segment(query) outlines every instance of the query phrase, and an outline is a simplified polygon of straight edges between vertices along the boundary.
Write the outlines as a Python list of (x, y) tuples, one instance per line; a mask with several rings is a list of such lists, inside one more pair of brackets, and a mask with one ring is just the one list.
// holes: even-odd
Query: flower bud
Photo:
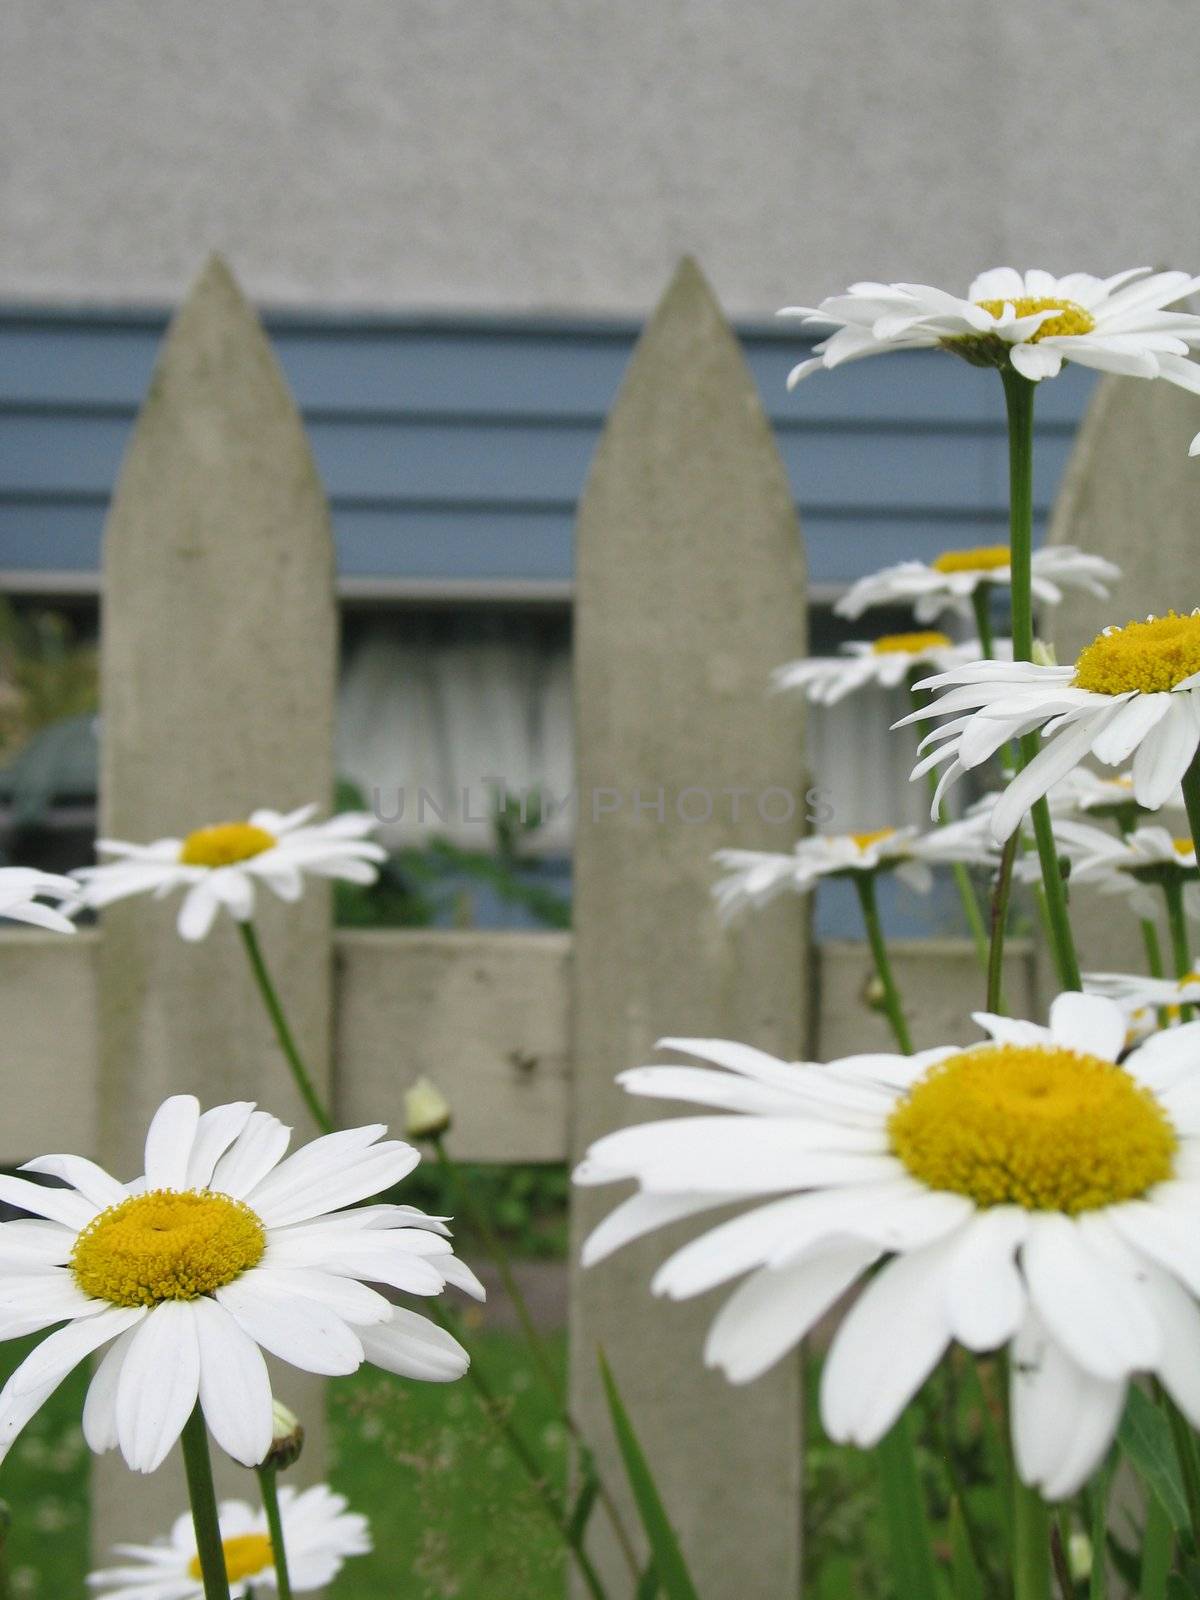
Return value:
[(296, 1415), (278, 1399), (273, 1399), (273, 1434), (272, 1445), (262, 1465), (284, 1471), (298, 1460), (302, 1451), (304, 1436), (304, 1430)]
[(880, 978), (876, 975), (871, 975), (864, 983), (862, 993), (863, 1002), (869, 1009), (879, 1012), (886, 1011), (886, 991)]
[(1032, 663), (1044, 667), (1058, 666), (1055, 646), (1051, 643), (1035, 638), (1032, 645), (1031, 656)]
[(405, 1094), (406, 1134), (411, 1139), (435, 1139), (448, 1130), (452, 1121), (451, 1108), (436, 1086), (427, 1078), (421, 1076)]

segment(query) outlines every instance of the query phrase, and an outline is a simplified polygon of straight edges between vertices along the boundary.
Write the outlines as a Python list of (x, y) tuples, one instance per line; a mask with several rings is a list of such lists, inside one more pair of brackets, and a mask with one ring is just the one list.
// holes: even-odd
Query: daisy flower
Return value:
[(96, 851), (118, 859), (76, 871), (74, 909), (100, 907), (137, 894), (153, 891), (159, 898), (178, 888), (185, 890), (177, 927), (184, 940), (195, 941), (205, 938), (222, 906), (238, 921), (248, 921), (254, 913), (257, 885), (261, 883), (287, 902), (300, 898), (305, 874), (368, 885), (376, 880), (376, 864), (387, 857), (383, 848), (366, 837), (378, 823), (371, 814), (343, 812), (321, 823), (310, 824), (319, 807), (311, 804), (289, 814), (258, 809), (247, 820), (208, 825), (181, 838), (165, 838), (144, 846), (100, 838)]
[[(1071, 862), (1071, 882), (1088, 882), (1105, 892), (1123, 895), (1139, 917), (1155, 919), (1162, 905), (1159, 888), (1179, 885), (1184, 906), (1192, 917), (1200, 920), (1200, 881), (1192, 838), (1175, 836), (1161, 825), (1146, 825), (1119, 837), (1083, 823), (1060, 820), (1053, 826), (1057, 851)], [(1026, 857), (1017, 866), (1018, 873), (1032, 882), (1041, 877), (1036, 857)]]
[(715, 853), (714, 859), (726, 872), (713, 888), (720, 916), (727, 920), (746, 908), (762, 906), (785, 892), (808, 893), (824, 878), (892, 871), (913, 890), (925, 894), (932, 887), (932, 865), (956, 863), (987, 865), (995, 861), (995, 850), (979, 819), (965, 819), (922, 835), (916, 827), (884, 828), (870, 832), (812, 836), (799, 840), (791, 853), (772, 853), (728, 848)]
[[(1073, 769), (1049, 790), (1046, 796), (1052, 815), (1067, 816), (1076, 813), (1082, 816), (1118, 817), (1124, 814), (1142, 812), (1133, 795), (1133, 777), (1130, 771), (1111, 777), (1098, 774), (1088, 767), (1080, 766)], [(1158, 809), (1185, 810), (1185, 805), (1181, 789), (1177, 788)], [(990, 796), (972, 806), (971, 811), (991, 808), (997, 796)]]
[(866, 1054), (821, 1064), (784, 1062), (742, 1043), (698, 1039), (661, 1042), (705, 1065), (644, 1066), (619, 1079), (631, 1094), (688, 1102), (718, 1114), (655, 1121), (614, 1132), (591, 1146), (574, 1179), (585, 1186), (634, 1179), (639, 1187), (590, 1235), (582, 1256), (588, 1266), (668, 1223), (737, 1203), (742, 1209), (674, 1252), (653, 1278), (654, 1292), (681, 1300), (741, 1279), (709, 1328), (704, 1359), (736, 1383), (751, 1381), (783, 1357), (856, 1283), (864, 1286), (840, 1325), (823, 1369), (820, 1410), (830, 1438), (870, 1448), (889, 1430), (954, 1340), (975, 1352), (1011, 1349), (1011, 1417), (1017, 1467), (1024, 1481), (1053, 1501), (1072, 1495), (1097, 1467), (1111, 1444), (1132, 1376), (1153, 1372), (1194, 1426), (1200, 1425), (1200, 1267), (1194, 1221), (1200, 1198), (1200, 1023), (1158, 1034), (1117, 1065), (1127, 1035), (1124, 1013), (1108, 999), (1068, 992), (1053, 1002), (1048, 1027), (980, 1013), (989, 1041), (902, 1055)]
[[(299, 1492), (287, 1486), (277, 1490), (291, 1588), (298, 1593), (324, 1588), (339, 1573), (347, 1557), (369, 1553), (372, 1547), (366, 1516), (348, 1511), (346, 1498), (321, 1484)], [(128, 1565), (92, 1572), (86, 1581), (102, 1600), (203, 1600), (204, 1588), (192, 1516), (188, 1511), (175, 1521), (168, 1539), (150, 1545), (124, 1544), (114, 1546), (114, 1553), (127, 1559)], [(277, 1589), (271, 1540), (265, 1511), (240, 1500), (228, 1500), (219, 1506), (219, 1521), (231, 1600), (244, 1600), (253, 1592)]]
[(1073, 666), (984, 661), (924, 679), (917, 688), (944, 690), (921, 714), (922, 721), (944, 715), (952, 719), (927, 736), (922, 745), (934, 747), (913, 770), (913, 779), (945, 762), (934, 806), (949, 785), (964, 771), (980, 765), (1007, 741), (1040, 728), (1049, 742), (1004, 790), (991, 812), (991, 830), (999, 842), (1010, 836), (1027, 810), (1091, 754), (1104, 765), (1121, 766), (1133, 755), (1132, 796), (1144, 809), (1157, 810), (1172, 798), (1200, 744), (1200, 610), (1181, 617), (1173, 613), (1103, 630), (1082, 652)]
[(78, 887), (71, 878), (23, 867), (0, 868), (0, 920), (9, 919), (60, 932), (75, 932), (74, 924), (59, 911), (39, 903), (37, 896), (52, 897), (60, 901), (75, 896)]
[(903, 349), (940, 348), (980, 366), (1011, 367), (1033, 382), (1057, 376), (1065, 360), (1118, 375), (1163, 379), (1200, 393), (1200, 369), (1188, 359), (1191, 347), (1200, 339), (1200, 316), (1163, 309), (1200, 287), (1200, 280), (1180, 271), (1153, 273), (1150, 268), (1132, 269), (1104, 279), (1078, 272), (1059, 278), (1037, 268), (1023, 273), (1008, 266), (985, 271), (970, 284), (965, 300), (925, 284), (860, 282), (814, 307), (792, 306), (779, 314), (802, 317), (805, 326), (837, 324), (837, 329), (788, 375), (789, 389), (813, 371), (869, 356)]
[(0, 1225), (0, 1338), (15, 1338), (61, 1324), (28, 1355), (0, 1392), (0, 1457), (70, 1371), (91, 1354), (106, 1349), (89, 1387), (82, 1421), (86, 1442), (97, 1453), (119, 1446), (130, 1468), (149, 1473), (162, 1462), (198, 1400), (214, 1439), (235, 1459), (251, 1467), (262, 1460), (273, 1442), (272, 1395), (262, 1351), (305, 1371), (326, 1375), (352, 1373), (365, 1360), (406, 1377), (442, 1382), (462, 1376), (469, 1357), (450, 1334), (367, 1285), (381, 1284), (408, 1294), (433, 1297), (450, 1282), (482, 1298), (479, 1281), (452, 1253), (444, 1223), (407, 1206), (357, 1204), (397, 1183), (419, 1163), (418, 1152), (374, 1125), (328, 1134), (285, 1157), (292, 1130), (248, 1102), (217, 1106), (202, 1114), (194, 1096), (167, 1099), (152, 1119), (145, 1145), (145, 1174), (126, 1185), (84, 1157), (51, 1154), (25, 1164), (27, 1170), (60, 1180), (60, 1188), (0, 1174), (0, 1199), (33, 1215)]
[[(1011, 586), (1010, 550), (1007, 544), (945, 551), (928, 564), (914, 559), (891, 566), (857, 580), (835, 604), (835, 613), (855, 620), (870, 607), (911, 605), (917, 621), (926, 625), (948, 611), (968, 617), (972, 609), (972, 598), (982, 586)], [(1110, 597), (1105, 584), (1121, 577), (1120, 569), (1107, 560), (1064, 544), (1034, 550), (1031, 562), (1033, 599), (1054, 606), (1062, 600), (1064, 589), (1079, 589), (1104, 600)]]
[(1135, 1036), (1154, 1031), (1160, 1025), (1176, 1026), (1180, 1019), (1180, 1007), (1200, 1005), (1200, 973), (1193, 971), (1178, 979), (1156, 978), (1137, 974), (1093, 972), (1084, 974), (1085, 991), (1108, 998), (1121, 1007)]
[[(773, 691), (801, 690), (813, 704), (833, 705), (868, 684), (885, 689), (907, 686), (912, 671), (923, 668), (941, 672), (979, 659), (983, 653), (978, 639), (955, 644), (948, 635), (935, 630), (882, 636), (872, 641), (856, 641), (843, 644), (840, 657), (808, 657), (777, 668), (772, 675)], [(1002, 641), (1004, 648), (998, 651), (1002, 658), (1011, 655), (1011, 641)]]

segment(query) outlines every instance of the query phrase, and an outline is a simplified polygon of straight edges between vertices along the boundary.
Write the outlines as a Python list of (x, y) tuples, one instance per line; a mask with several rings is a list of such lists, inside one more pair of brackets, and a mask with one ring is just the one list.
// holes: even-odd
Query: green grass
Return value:
[[(329, 1593), (338, 1600), (376, 1600), (401, 1595), (410, 1600), (561, 1600), (564, 1588), (562, 1552), (539, 1503), (466, 1382), (445, 1386), (410, 1383), (365, 1366), (356, 1376), (331, 1384), (331, 1482), (371, 1519), (375, 1554), (350, 1561)], [(83, 1595), (88, 1563), (87, 1451), (79, 1424), (88, 1375), (81, 1369), (72, 1375), (28, 1426), (0, 1471), (0, 1493), (12, 1508), (13, 1519), (8, 1548), (11, 1600), (64, 1600)], [(477, 1330), (466, 1337), (513, 1422), (539, 1454), (555, 1487), (565, 1478), (566, 1444), (519, 1338)], [(35, 1338), (0, 1347), (0, 1380), (7, 1376), (35, 1343)], [(565, 1336), (547, 1341), (558, 1360), (565, 1360)], [(256, 1483), (248, 1473), (245, 1498), (256, 1499)], [(137, 1493), (138, 1480), (130, 1475), (130, 1493)]]

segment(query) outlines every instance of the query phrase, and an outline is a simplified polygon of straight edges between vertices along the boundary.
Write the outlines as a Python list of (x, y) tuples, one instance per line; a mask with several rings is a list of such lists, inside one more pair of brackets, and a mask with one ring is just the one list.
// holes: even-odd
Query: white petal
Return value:
[(1030, 1235), (1023, 1249), (1023, 1265), (1032, 1300), (1049, 1333), (1077, 1365), (1101, 1380), (1120, 1380), (1132, 1373), (1152, 1369), (1160, 1358), (1161, 1340), (1159, 1328), (1134, 1289), (1130, 1276), (1094, 1248), (1080, 1225), (1063, 1215), (1040, 1213), (1033, 1217)]
[(874, 1278), (852, 1308), (839, 1331), (824, 1365), (821, 1389), (822, 1417), (831, 1440), (871, 1447), (883, 1437), (941, 1357), (950, 1339), (950, 1326), (944, 1303), (946, 1274), (956, 1240), (950, 1240), (893, 1260)]
[(73, 1190), (39, 1184), (6, 1175), (0, 1175), (0, 1200), (35, 1215), (49, 1218), (77, 1232), (83, 1229), (95, 1218), (100, 1208), (81, 1194)]
[(82, 1429), (88, 1447), (98, 1454), (115, 1448), (118, 1442), (116, 1416), (116, 1400), (121, 1369), (137, 1324), (116, 1337), (97, 1367), (88, 1388), (82, 1415)]
[(217, 1161), (210, 1183), (211, 1189), (242, 1199), (282, 1160), (290, 1140), (292, 1131), (271, 1114), (255, 1110), (250, 1116), (243, 1131), (228, 1151)]
[(44, 1156), (24, 1163), (20, 1170), (37, 1172), (58, 1178), (72, 1186), (97, 1208), (104, 1209), (121, 1204), (128, 1196), (128, 1189), (95, 1163), (79, 1156), (59, 1154)]
[(1200, 723), (1196, 699), (1192, 691), (1172, 693), (1168, 713), (1146, 737), (1135, 753), (1132, 770), (1134, 793), (1137, 802), (1151, 810), (1165, 805), (1179, 784), (1200, 743)]
[(1055, 736), (1011, 782), (997, 802), (990, 819), (991, 831), (998, 842), (1004, 842), (1015, 830), (1030, 807), (1082, 760), (1093, 740), (1119, 708), (1114, 705), (1093, 714), (1082, 716), (1076, 724)]
[(156, 1470), (178, 1438), (197, 1401), (199, 1378), (199, 1353), (195, 1319), (191, 1302), (167, 1301), (156, 1305), (138, 1328), (126, 1354), (119, 1377), (116, 1404), (118, 1441), (127, 1465), (134, 1471), (149, 1472)]
[(199, 1349), (199, 1397), (208, 1427), (219, 1446), (244, 1466), (255, 1466), (265, 1458), (271, 1444), (273, 1423), (270, 1379), (260, 1349), (221, 1305), (211, 1298), (203, 1297), (193, 1302)]
[[(36, 1387), (23, 1384), (22, 1373), (30, 1358), (13, 1373), (0, 1395), (0, 1457), (6, 1454), (19, 1432), (75, 1366), (93, 1351), (144, 1315), (143, 1311), (114, 1307), (81, 1323), (73, 1324), (49, 1336), (32, 1354), (39, 1356), (38, 1370), (42, 1380)], [(45, 1345), (54, 1343), (50, 1354), (41, 1354)]]
[(148, 1130), (145, 1147), (145, 1173), (147, 1189), (186, 1189), (188, 1165), (200, 1115), (199, 1101), (192, 1095), (175, 1095), (164, 1101), (155, 1114)]
[(363, 1359), (363, 1347), (357, 1335), (337, 1314), (316, 1302), (274, 1291), (271, 1273), (255, 1268), (217, 1291), (214, 1298), (229, 1312), (248, 1335), (268, 1351), (300, 1369), (326, 1375), (339, 1375), (355, 1371)]
[(1125, 1017), (1120, 1007), (1110, 1000), (1094, 995), (1066, 991), (1055, 999), (1050, 1010), (1050, 1029), (1056, 1042), (1063, 1048), (1090, 1054), (1114, 1063), (1124, 1049), (1127, 1030)]
[(712, 1324), (705, 1346), (705, 1364), (721, 1368), (732, 1383), (747, 1383), (762, 1374), (793, 1347), (879, 1255), (875, 1248), (859, 1244), (833, 1250), (777, 1270), (762, 1268), (745, 1281), (725, 1303)]
[(946, 1286), (946, 1311), (953, 1337), (972, 1351), (994, 1350), (1009, 1342), (1023, 1321), (1026, 1305), (1025, 1287), (1015, 1261), (1017, 1247), (1024, 1241), (1028, 1230), (1028, 1215), (1018, 1207), (1003, 1206), (980, 1212), (959, 1236), (958, 1244), (950, 1260)]
[(205, 938), (211, 928), (220, 904), (206, 878), (189, 889), (182, 902), (177, 922), (177, 929), (181, 937), (190, 942), (197, 942)]
[(471, 1363), (468, 1353), (451, 1334), (417, 1314), (401, 1307), (395, 1307), (390, 1322), (362, 1329), (361, 1336), (366, 1359), (386, 1371), (427, 1382), (449, 1382), (461, 1377)]
[(190, 1155), (185, 1182), (186, 1188), (203, 1188), (209, 1185), (217, 1161), (243, 1132), (255, 1105), (250, 1102), (235, 1102), (211, 1108), (200, 1116)]
[[(354, 1276), (340, 1276), (336, 1272), (300, 1267), (275, 1267), (267, 1258), (262, 1270), (269, 1272), (272, 1291), (314, 1301), (356, 1327), (386, 1321), (392, 1309), (390, 1302), (380, 1293), (356, 1279), (369, 1276), (366, 1272), (359, 1274), (357, 1262), (343, 1258), (341, 1270)], [(410, 1292), (439, 1293), (445, 1281), (440, 1272), (406, 1253), (402, 1247), (387, 1252), (386, 1235), (374, 1235), (384, 1244), (380, 1253), (402, 1258), (414, 1267), (424, 1267), (432, 1276), (432, 1288)], [(371, 1281), (388, 1282), (383, 1277)]]
[(624, 1245), (662, 1227), (704, 1211), (747, 1197), (728, 1194), (709, 1194), (692, 1192), (679, 1195), (637, 1193), (618, 1205), (593, 1231), (584, 1243), (581, 1254), (582, 1265), (588, 1267), (599, 1263)]
[(1127, 701), (1122, 708), (1094, 742), (1093, 752), (1098, 760), (1110, 766), (1122, 766), (1151, 729), (1156, 726), (1169, 711), (1172, 696), (1167, 693), (1154, 694), (1140, 694)]
[(1012, 1431), (1018, 1470), (1022, 1479), (1052, 1501), (1068, 1498), (1090, 1477), (1110, 1447), (1123, 1408), (1126, 1386), (1123, 1380), (1111, 1381), (1094, 1378), (1070, 1360), (1032, 1315), (1016, 1341), (1011, 1368)]

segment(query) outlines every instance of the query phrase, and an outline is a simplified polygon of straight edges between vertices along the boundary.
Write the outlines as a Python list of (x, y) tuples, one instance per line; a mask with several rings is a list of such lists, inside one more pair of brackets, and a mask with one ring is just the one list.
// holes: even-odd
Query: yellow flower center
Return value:
[(262, 1222), (248, 1206), (230, 1196), (212, 1191), (159, 1189), (135, 1196), (99, 1214), (78, 1236), (69, 1262), (76, 1281), (86, 1294), (123, 1306), (153, 1306), (168, 1300), (192, 1300), (217, 1290), (257, 1264), (265, 1251), (266, 1239)]
[(1165, 616), (1107, 629), (1086, 646), (1077, 659), (1072, 686), (1105, 695), (1116, 695), (1132, 691), (1149, 694), (1168, 691), (1200, 669), (1200, 614), (1180, 616), (1172, 611)]
[(1177, 1140), (1172, 1126), (1156, 1099), (1118, 1066), (1097, 1057), (1056, 1047), (984, 1046), (936, 1063), (897, 1106), (887, 1125), (892, 1150), (916, 1178), (931, 1189), (965, 1194), (983, 1208), (1013, 1203), (1024, 1208), (1074, 1214), (1132, 1199), (1171, 1177)]
[[(260, 1574), (273, 1566), (273, 1552), (269, 1537), (262, 1533), (250, 1533), (230, 1537), (222, 1541), (222, 1545), (228, 1581), (233, 1582)], [(192, 1558), (187, 1570), (190, 1577), (198, 1581), (203, 1577), (199, 1554)]]
[(872, 644), (872, 652), (882, 654), (916, 654), (931, 650), (950, 647), (952, 642), (949, 636), (937, 631), (917, 631), (883, 636), (876, 639)]
[(875, 831), (860, 833), (852, 833), (847, 835), (860, 851), (865, 851), (873, 845), (895, 835), (896, 831), (895, 827), (885, 827)]
[(1190, 838), (1177, 838), (1172, 841), (1175, 852), (1182, 857), (1190, 856), (1193, 852), (1194, 847), (1193, 842)]
[(937, 556), (931, 564), (933, 569), (944, 574), (971, 571), (990, 571), (1008, 567), (1010, 562), (1010, 552), (1008, 544), (966, 549), (949, 550)]
[(1049, 297), (1021, 297), (1008, 301), (997, 299), (976, 301), (977, 305), (997, 318), (1001, 315), (1006, 303), (1012, 305), (1018, 318), (1052, 310), (1058, 311), (1059, 315), (1049, 318), (1028, 338), (1027, 342), (1038, 342), (1045, 338), (1088, 334), (1095, 329), (1095, 319), (1088, 310), (1073, 301)]
[(246, 822), (230, 822), (207, 827), (193, 832), (184, 839), (179, 858), (182, 864), (212, 868), (228, 866), (258, 855), (272, 848), (278, 841), (268, 830)]

